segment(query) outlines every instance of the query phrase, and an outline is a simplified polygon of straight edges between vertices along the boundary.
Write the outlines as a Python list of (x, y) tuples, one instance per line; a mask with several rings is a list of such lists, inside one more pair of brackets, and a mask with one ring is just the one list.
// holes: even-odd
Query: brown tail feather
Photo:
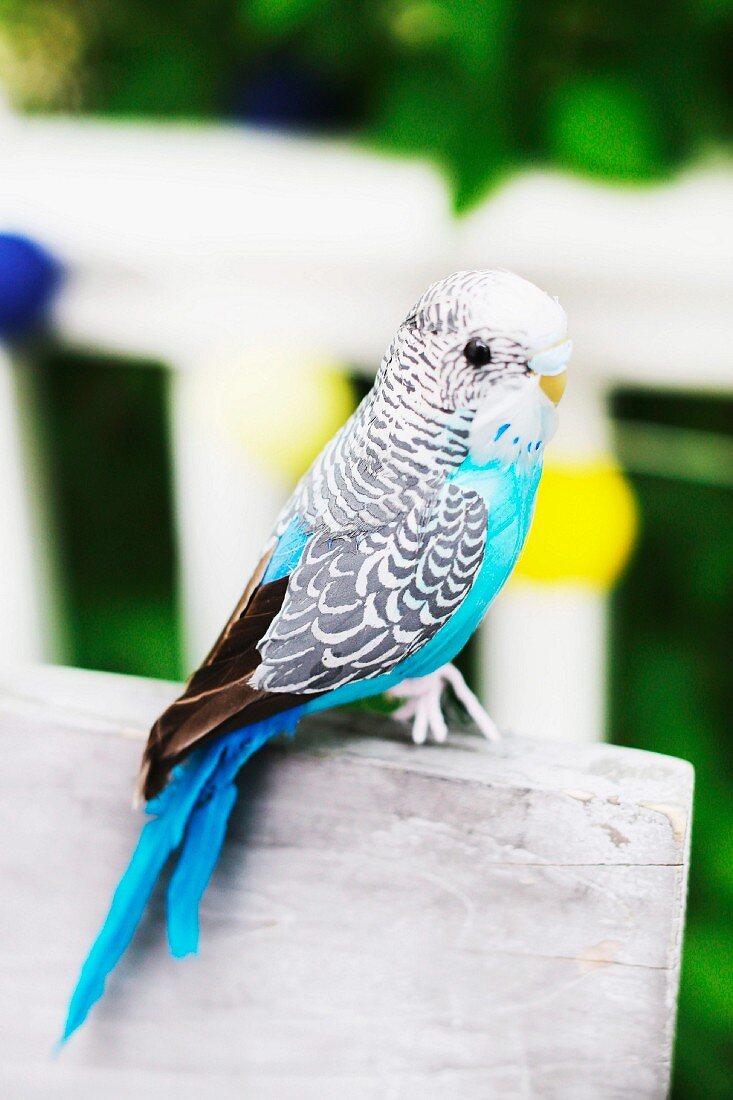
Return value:
[[(156, 796), (165, 786), (172, 768), (194, 748), (216, 736), (297, 706), (302, 697), (289, 693), (273, 693), (252, 688), (249, 682), (261, 659), (256, 646), (280, 609), (287, 589), (288, 578), (284, 577), (246, 592), (204, 664), (190, 678), (182, 695), (161, 714), (152, 727), (143, 756), (137, 787), (139, 795), (148, 800)], [(262, 576), (267, 561), (257, 569)]]

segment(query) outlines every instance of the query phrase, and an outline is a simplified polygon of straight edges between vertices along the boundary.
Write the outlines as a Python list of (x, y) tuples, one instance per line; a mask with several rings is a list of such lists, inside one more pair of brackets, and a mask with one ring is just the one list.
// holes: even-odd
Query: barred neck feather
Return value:
[(283, 530), (297, 513), (306, 527), (344, 533), (377, 528), (431, 495), (450, 473), (458, 469), (468, 454), (468, 435), (473, 414), (467, 410), (447, 410), (426, 400), (405, 371), (388, 371), (386, 356), (373, 388), (349, 420), (330, 442), (298, 485), (278, 524), (278, 532)]
[(451, 407), (441, 363), (426, 353), (423, 342), (406, 326), (402, 326), (382, 361), (373, 388), (302, 479), (279, 519), (276, 531), (281, 535), (296, 514), (305, 528), (342, 534), (364, 532), (378, 528), (434, 496), (442, 484), (468, 460), (481, 464), (494, 461), (526, 463), (537, 462), (554, 431), (555, 411), (523, 368), (504, 365), (496, 371), (496, 384), (477, 409)]

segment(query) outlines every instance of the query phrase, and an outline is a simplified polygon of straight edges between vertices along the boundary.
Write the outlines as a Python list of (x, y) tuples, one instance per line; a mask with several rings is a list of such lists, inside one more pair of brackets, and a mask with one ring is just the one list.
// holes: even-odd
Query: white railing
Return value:
[[(696, 170), (663, 187), (615, 190), (537, 171), (515, 178), (466, 219), (454, 221), (441, 179), (425, 165), (374, 157), (347, 145), (268, 136), (235, 128), (20, 119), (0, 117), (0, 228), (24, 232), (49, 247), (70, 273), (55, 308), (55, 326), (68, 344), (157, 359), (171, 368), (175, 483), (187, 657), (200, 660), (236, 598), (287, 487), (214, 434), (200, 412), (202, 391), (218, 385), (219, 365), (235, 352), (285, 342), (373, 370), (403, 313), (429, 281), (461, 266), (503, 266), (517, 270), (559, 296), (569, 311), (577, 351), (554, 454), (576, 462), (609, 448), (605, 395), (612, 384), (722, 389), (732, 384), (730, 301), (733, 279), (725, 228), (733, 220), (733, 176), (726, 165)], [(483, 679), (490, 707), (500, 723), (532, 733), (587, 739), (601, 736), (604, 706), (605, 596), (582, 585), (517, 585), (504, 592), (488, 622), (490, 658)], [(40, 557), (31, 551), (44, 524), (23, 477), (17, 433), (18, 408), (7, 363), (0, 374), (2, 433), (0, 508), (8, 523), (0, 563), (1, 656), (37, 658), (47, 653)]]

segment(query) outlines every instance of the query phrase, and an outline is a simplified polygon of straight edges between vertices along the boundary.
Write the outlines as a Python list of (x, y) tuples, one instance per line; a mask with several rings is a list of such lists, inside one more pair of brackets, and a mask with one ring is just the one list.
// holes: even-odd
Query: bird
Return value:
[(236, 775), (251, 756), (276, 734), (292, 733), (302, 716), (385, 693), (398, 701), (395, 718), (410, 724), (415, 743), (448, 738), (440, 701), (449, 686), (485, 737), (497, 737), (496, 727), (451, 662), (467, 642), (512, 571), (529, 531), (546, 446), (554, 434), (572, 346), (565, 314), (557, 299), (523, 278), (502, 269), (460, 270), (430, 285), (408, 313), (388, 347), (369, 393), (300, 480), (281, 512), (249, 582), (215, 644), (180, 695), (153, 723), (143, 754), (137, 788), (149, 816), (71, 997), (61, 1044), (83, 1023), (134, 933), (157, 880), (172, 853), (178, 856), (167, 887), (167, 935), (172, 956), (183, 957), (199, 949), (199, 904), (218, 859), (237, 792)]

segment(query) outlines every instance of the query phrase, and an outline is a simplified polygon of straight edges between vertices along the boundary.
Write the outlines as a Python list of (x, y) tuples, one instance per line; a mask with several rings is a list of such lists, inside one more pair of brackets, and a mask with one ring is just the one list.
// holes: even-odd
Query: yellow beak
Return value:
[(537, 352), (529, 359), (528, 364), (531, 370), (540, 375), (540, 387), (545, 394), (557, 406), (564, 393), (566, 381), (566, 368), (572, 352), (572, 341), (568, 338)]
[(566, 387), (567, 375), (566, 370), (558, 374), (541, 376), (539, 384), (541, 389), (555, 405), (558, 405), (564, 393)]

